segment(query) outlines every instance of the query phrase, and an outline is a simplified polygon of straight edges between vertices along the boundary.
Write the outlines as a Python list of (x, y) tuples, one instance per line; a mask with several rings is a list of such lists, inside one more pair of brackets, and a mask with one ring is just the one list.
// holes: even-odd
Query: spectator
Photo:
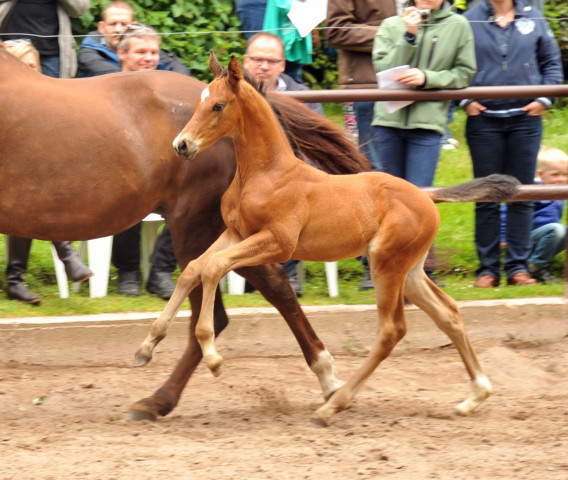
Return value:
[[(372, 50), (374, 38), (382, 21), (386, 18), (396, 15), (397, 8), (394, 0), (382, 0), (371, 2), (364, 0), (329, 0), (327, 10), (326, 29), (326, 37), (330, 45), (338, 50), (338, 64), (339, 84), (341, 88), (350, 89), (377, 89), (377, 81), (372, 59)], [(383, 171), (371, 125), (374, 111), (374, 102), (354, 102), (353, 106), (358, 132), (358, 140), (361, 150), (367, 158), (374, 171)], [(374, 289), (366, 257), (363, 257), (364, 277), (358, 288), (362, 291)]]
[[(557, 279), (550, 273), (550, 262), (554, 256), (564, 250), (566, 242), (567, 228), (561, 224), (565, 201), (561, 200), (554, 201), (536, 201), (534, 204), (533, 229), (530, 236), (532, 250), (528, 260), (529, 271), (532, 277), (543, 283), (557, 283)], [(537, 177), (538, 183), (564, 185), (568, 182), (568, 154), (558, 149), (545, 147), (541, 147), (538, 154)]]
[[(330, 45), (338, 50), (338, 62), (339, 84), (341, 88), (352, 89), (377, 89), (377, 82), (372, 60), (372, 50), (374, 38), (382, 21), (386, 18), (396, 15), (396, 6), (394, 0), (382, 0), (375, 2), (369, 2), (365, 0), (328, 0), (326, 27), (326, 36)], [(354, 107), (361, 149), (375, 171), (383, 171), (383, 167), (380, 163), (373, 136), (371, 124), (373, 116), (374, 102), (354, 102)]]
[[(560, 53), (550, 29), (540, 12), (526, 5), (523, 0), (485, 0), (480, 4), (466, 11), (464, 16), (469, 20), (474, 33), (476, 54), (479, 71), (471, 86), (560, 84), (563, 80)], [(524, 184), (533, 184), (537, 158), (542, 136), (542, 113), (552, 102), (551, 98), (513, 99), (462, 100), (460, 104), (467, 112), (466, 136), (473, 163), (474, 177), (481, 177), (496, 173), (510, 174)], [(533, 210), (532, 202), (512, 202), (508, 208), (506, 234), (507, 247), (504, 264), (504, 270), (510, 285), (532, 285), (537, 282), (529, 275), (527, 262), (531, 248), (530, 236)], [(477, 273), (476, 287), (486, 288), (497, 286), (500, 280), (500, 220), (499, 205), (494, 203), (477, 203), (475, 209), (475, 241), (480, 264)]]
[(40, 61), (43, 74), (52, 77), (71, 78), (75, 76), (77, 65), (77, 61), (75, 53), (75, 42), (72, 34), (70, 17), (78, 17), (82, 15), (89, 9), (90, 0), (69, 0), (28, 2), (14, 0), (0, 1), (0, 31), (4, 40), (29, 38), (40, 55)]
[[(268, 91), (288, 91), (309, 90), (305, 85), (298, 83), (284, 72), (286, 61), (284, 57), (284, 45), (279, 36), (268, 32), (261, 32), (249, 38), (243, 64), (244, 68), (258, 80), (263, 81)], [(283, 265), (288, 275), (290, 282), (298, 297), (302, 296), (302, 286), (298, 279), (297, 270), (298, 260), (290, 260)], [(323, 116), (323, 110), (320, 103), (306, 103), (305, 105), (317, 113)], [(249, 285), (246, 291), (252, 291)]]
[[(123, 1), (115, 1), (108, 4), (101, 13), (101, 19), (98, 23), (97, 30), (92, 32), (82, 41), (79, 51), (78, 57), (79, 71), (78, 76), (85, 77), (118, 72), (120, 71), (120, 62), (117, 52), (117, 47), (123, 33), (127, 26), (134, 23), (134, 11), (131, 5)], [(156, 69), (174, 71), (190, 76), (190, 70), (172, 53), (160, 48), (160, 60)]]
[[(142, 25), (130, 25), (122, 36), (117, 46), (117, 53), (121, 66), (121, 72), (134, 72), (142, 70), (156, 70), (160, 60), (160, 38), (152, 28)], [(118, 292), (123, 295), (130, 296), (138, 296), (140, 292), (141, 277), (140, 272), (140, 244), (141, 222), (126, 231), (114, 236), (112, 254), (113, 264), (118, 270)], [(155, 294), (164, 299), (169, 299), (175, 288), (171, 275), (177, 264), (173, 250), (170, 231), (166, 224), (158, 238), (151, 259), (152, 266), (146, 286), (148, 292)]]
[[(415, 4), (404, 9), (402, 16), (395, 16), (384, 20), (375, 38), (373, 50), (374, 69), (379, 72), (392, 68), (407, 65), (411, 66), (395, 79), (404, 86), (419, 89), (441, 89), (462, 88), (468, 86), (476, 71), (475, 53), (472, 32), (464, 18), (444, 6), (444, 0), (416, 0)], [(385, 102), (376, 102), (372, 125), (380, 164), (388, 174), (403, 178), (419, 187), (432, 186), (440, 154), (442, 137), (446, 126), (450, 101), (418, 101), (397, 110), (387, 109)], [(431, 270), (427, 270), (428, 275), (433, 279)]]
[(247, 42), (253, 35), (262, 31), (263, 27), (264, 18), (266, 10), (267, 0), (236, 0), (236, 13), (241, 23), (242, 33)]
[[(26, 238), (10, 236), (8, 243), (8, 254), (6, 275), (7, 279), (7, 295), (9, 299), (18, 300), (27, 304), (39, 304), (41, 300), (40, 296), (30, 291), (23, 281), (23, 277), (27, 270), (32, 241)], [(93, 275), (89, 268), (83, 264), (70, 241), (52, 242), (60, 259), (64, 264), (67, 277), (74, 282), (80, 282), (84, 281)], [(29, 67), (41, 72), (39, 51), (26, 38), (17, 40), (8, 40), (4, 44), (8, 52), (12, 54)]]

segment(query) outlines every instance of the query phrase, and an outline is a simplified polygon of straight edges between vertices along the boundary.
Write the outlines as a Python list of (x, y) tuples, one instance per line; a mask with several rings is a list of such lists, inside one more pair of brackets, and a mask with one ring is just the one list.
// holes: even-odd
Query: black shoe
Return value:
[(371, 279), (370, 271), (368, 267), (365, 267), (364, 277), (363, 278), (359, 286), (359, 291), (365, 291), (372, 290), (375, 288), (373, 283)]
[(552, 275), (548, 267), (542, 266), (544, 267), (539, 267), (535, 265), (531, 264), (529, 267), (529, 272), (532, 278), (536, 279), (539, 282), (545, 284), (557, 284), (559, 279)]
[(175, 289), (175, 285), (171, 278), (171, 272), (159, 271), (152, 269), (149, 276), (148, 280), (146, 284), (146, 289), (149, 293), (154, 294), (165, 300), (169, 300), (173, 293)]
[(120, 295), (131, 296), (140, 296), (140, 271), (119, 271), (118, 278), (118, 292)]
[(93, 273), (87, 266), (77, 259), (69, 262), (65, 264), (65, 269), (68, 279), (75, 283), (83, 282), (94, 275)]
[(40, 296), (31, 292), (23, 282), (19, 282), (17, 283), (9, 284), (7, 288), (7, 295), (9, 299), (13, 300), (17, 300), (23, 303), (27, 304), (38, 305), (41, 300)]
[(296, 275), (294, 275), (288, 277), (291, 285), (294, 290), (297, 297), (302, 297), (303, 293), (302, 285), (301, 284), (298, 279)]

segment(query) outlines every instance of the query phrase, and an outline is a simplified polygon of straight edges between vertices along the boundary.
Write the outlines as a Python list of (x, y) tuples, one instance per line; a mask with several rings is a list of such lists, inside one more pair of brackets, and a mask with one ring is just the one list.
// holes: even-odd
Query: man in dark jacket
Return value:
[[(397, 14), (395, 0), (378, 0), (371, 2), (364, 0), (328, 0), (326, 23), (326, 36), (330, 45), (338, 50), (338, 63), (339, 83), (341, 88), (354, 89), (377, 88), (377, 82), (372, 60), (372, 49), (375, 36), (379, 26), (384, 19)], [(354, 102), (353, 106), (357, 123), (360, 149), (365, 154), (374, 171), (382, 171), (383, 167), (380, 162), (375, 147), (371, 124), (374, 112), (374, 102)], [(360, 291), (374, 289), (370, 276), (370, 272), (365, 257), (362, 262), (365, 268), (365, 275), (359, 287)]]
[[(119, 72), (121, 68), (117, 52), (117, 46), (127, 26), (134, 23), (134, 10), (128, 3), (121, 1), (115, 1), (106, 6), (103, 10), (101, 16), (101, 21), (98, 22), (97, 31), (90, 32), (88, 37), (83, 40), (80, 47), (78, 57), (78, 77), (84, 77)], [(190, 70), (172, 53), (160, 48), (160, 61), (157, 67), (158, 70), (169, 70), (190, 76)]]

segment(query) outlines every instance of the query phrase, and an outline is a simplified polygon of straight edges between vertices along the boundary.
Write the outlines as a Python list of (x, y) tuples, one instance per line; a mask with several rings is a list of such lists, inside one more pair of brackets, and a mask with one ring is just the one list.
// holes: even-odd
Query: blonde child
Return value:
[[(557, 279), (551, 274), (549, 268), (551, 259), (565, 248), (566, 236), (567, 229), (561, 222), (565, 201), (561, 200), (553, 201), (534, 201), (533, 229), (531, 233), (532, 250), (528, 260), (529, 271), (532, 277), (543, 283), (556, 283)], [(566, 184), (568, 180), (568, 154), (558, 149), (543, 146), (539, 151), (537, 159), (537, 169), (536, 174), (539, 184)]]

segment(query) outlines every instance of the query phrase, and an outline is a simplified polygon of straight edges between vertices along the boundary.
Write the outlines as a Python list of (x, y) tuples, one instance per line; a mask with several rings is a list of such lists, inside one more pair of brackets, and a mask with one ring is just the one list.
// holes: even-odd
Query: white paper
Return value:
[(312, 30), (325, 20), (327, 9), (327, 0), (292, 0), (292, 4), (288, 16), (289, 19), (296, 28), (302, 37), (306, 37)]
[[(376, 73), (378, 87), (381, 89), (391, 89), (410, 88), (396, 81), (396, 79), (410, 68), (408, 64), (396, 67)], [(411, 100), (399, 100), (397, 101), (385, 101), (385, 110), (389, 113), (393, 113), (402, 108), (415, 102)]]

